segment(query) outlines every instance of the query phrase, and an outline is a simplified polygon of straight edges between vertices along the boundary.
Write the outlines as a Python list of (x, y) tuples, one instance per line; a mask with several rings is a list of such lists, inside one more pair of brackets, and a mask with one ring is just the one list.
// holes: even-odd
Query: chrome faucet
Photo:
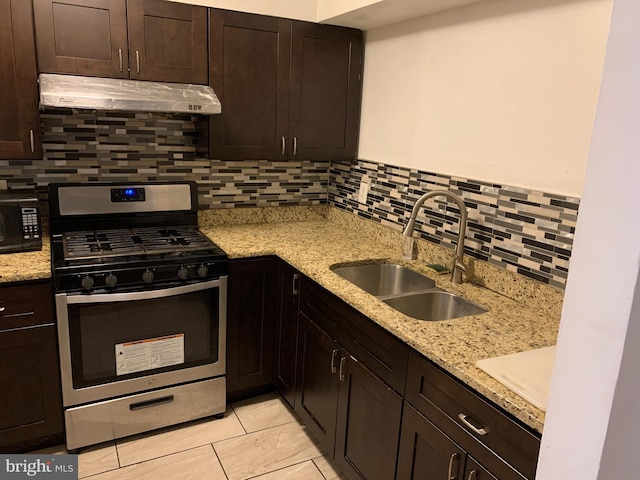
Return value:
[(412, 235), (418, 211), (425, 201), (432, 197), (443, 196), (456, 203), (460, 212), (460, 221), (458, 239), (455, 254), (455, 258), (452, 273), (452, 282), (458, 284), (462, 283), (462, 273), (467, 270), (463, 263), (465, 234), (467, 222), (467, 209), (462, 198), (454, 193), (444, 190), (438, 190), (429, 192), (421, 196), (415, 203), (409, 220), (403, 231), (403, 236), (405, 237), (404, 248), (404, 257), (408, 259), (416, 259), (414, 246), (415, 240)]

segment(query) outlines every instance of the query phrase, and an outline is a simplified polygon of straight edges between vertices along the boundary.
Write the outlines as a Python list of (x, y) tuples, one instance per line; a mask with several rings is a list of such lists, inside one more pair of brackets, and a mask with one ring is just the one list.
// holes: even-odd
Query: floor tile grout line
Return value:
[[(320, 469), (316, 462), (315, 463), (315, 458), (310, 460), (316, 469), (320, 474), (323, 479), (327, 480), (327, 478), (324, 474)], [(321, 457), (315, 457), (318, 458), (323, 458)]]
[(229, 480), (229, 476), (226, 471), (222, 462), (219, 456), (217, 451), (216, 451), (215, 447), (212, 442), (210, 445), (220, 465), (224, 475), (227, 480)]
[[(237, 480), (251, 480), (258, 479), (263, 476), (277, 472), (289, 468), (309, 462), (311, 462), (314, 466), (319, 471), (318, 467), (315, 464), (312, 459), (307, 459), (293, 464), (284, 466), (280, 468), (266, 472), (261, 473), (257, 475), (242, 478)], [(320, 471), (321, 476), (326, 479)]]
[(249, 433), (243, 423), (236, 411), (234, 406), (232, 405), (234, 404), (230, 404), (229, 406), (234, 414), (238, 420), (238, 421), (245, 432), (245, 434), (247, 434)]

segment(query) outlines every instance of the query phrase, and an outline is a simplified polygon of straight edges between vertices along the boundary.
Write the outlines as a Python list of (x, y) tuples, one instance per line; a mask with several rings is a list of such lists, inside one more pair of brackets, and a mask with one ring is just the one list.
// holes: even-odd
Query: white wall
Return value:
[(496, 0), (472, 5), (367, 32), (359, 157), (364, 159), (575, 196), (581, 194), (608, 30), (612, 0)]
[(640, 292), (638, 283), (640, 266), (640, 191), (638, 184), (640, 176), (640, 60), (636, 52), (640, 41), (640, 4), (635, 0), (615, 0), (609, 41), (584, 188), (563, 308), (556, 358), (536, 480), (578, 479), (583, 480), (608, 480), (638, 477), (638, 448), (640, 444), (640, 377), (638, 373), (640, 358)]
[(259, 14), (277, 16), (294, 19), (309, 21), (316, 21), (318, 8), (317, 0), (171, 0), (176, 2), (192, 4), (218, 8), (227, 9)]

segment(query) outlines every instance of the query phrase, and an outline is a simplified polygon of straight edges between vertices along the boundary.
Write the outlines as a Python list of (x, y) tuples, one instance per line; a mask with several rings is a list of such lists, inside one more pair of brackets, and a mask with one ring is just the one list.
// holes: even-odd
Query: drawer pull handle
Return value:
[(487, 434), (489, 432), (484, 428), (479, 428), (475, 426), (468, 420), (467, 419), (467, 415), (460, 413), (458, 417), (462, 423), (475, 433), (482, 436)]
[(331, 366), (330, 364), (331, 369), (331, 373), (335, 373), (337, 372), (336, 359), (338, 355), (339, 351), (339, 349), (335, 349), (332, 351), (331, 360)]
[(129, 409), (133, 411), (149, 408), (170, 403), (172, 403), (174, 399), (173, 394), (168, 396), (162, 397), (151, 400), (130, 404)]
[(1, 306), (0, 309), (0, 313), (4, 312), (6, 309), (6, 307), (5, 306)]
[(345, 366), (347, 361), (347, 357), (342, 357), (340, 361), (339, 374), (339, 381), (342, 382), (346, 379), (345, 373)]
[(449, 462), (448, 469), (448, 473), (447, 480), (455, 480), (457, 477), (457, 471), (455, 475), (453, 471), (454, 462), (456, 462), (459, 454), (456, 452), (451, 455)]
[(477, 480), (477, 474), (476, 470), (472, 470), (469, 474), (468, 479), (466, 480)]

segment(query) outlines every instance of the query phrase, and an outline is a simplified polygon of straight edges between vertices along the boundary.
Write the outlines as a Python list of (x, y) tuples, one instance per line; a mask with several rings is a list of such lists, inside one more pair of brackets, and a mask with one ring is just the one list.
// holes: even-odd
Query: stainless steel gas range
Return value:
[(60, 362), (67, 445), (70, 450), (97, 443), (224, 412), (226, 407), (225, 362), (227, 255), (197, 229), (197, 186), (189, 181), (160, 183), (82, 184), (51, 184), (49, 189), (52, 259), (59, 341)]

